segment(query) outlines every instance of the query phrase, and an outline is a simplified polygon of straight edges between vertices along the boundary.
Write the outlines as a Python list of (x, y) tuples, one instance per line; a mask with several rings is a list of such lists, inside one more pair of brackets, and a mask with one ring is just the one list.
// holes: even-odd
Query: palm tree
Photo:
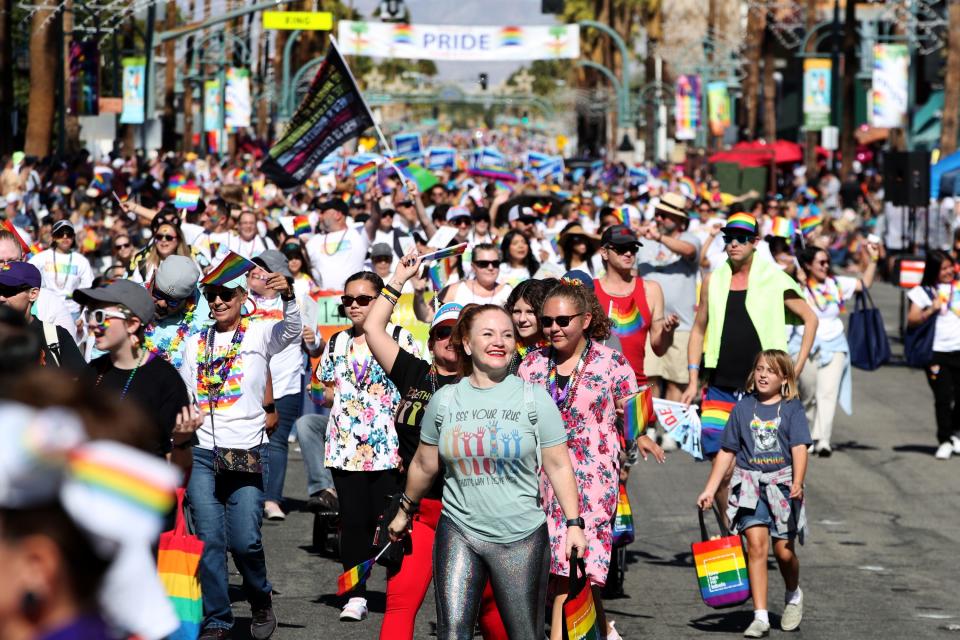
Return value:
[(958, 126), (958, 116), (960, 116), (960, 0), (948, 0), (948, 39), (945, 75), (944, 103), (940, 147), (943, 156), (953, 153), (957, 148)]
[(53, 129), (55, 96), (58, 92), (56, 86), (56, 65), (62, 63), (57, 59), (55, 17), (56, 0), (38, 0), (41, 8), (36, 10), (32, 17), (29, 51), (30, 63), (30, 83), (26, 135), (24, 150), (26, 154), (40, 157), (49, 156)]

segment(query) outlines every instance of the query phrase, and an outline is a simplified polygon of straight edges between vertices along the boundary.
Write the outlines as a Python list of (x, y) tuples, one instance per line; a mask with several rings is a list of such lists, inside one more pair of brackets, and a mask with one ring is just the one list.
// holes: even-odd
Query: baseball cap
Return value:
[(201, 273), (195, 262), (189, 257), (178, 255), (170, 255), (162, 261), (157, 270), (153, 284), (153, 289), (160, 292), (173, 299), (180, 300), (187, 298), (195, 292)]
[(745, 232), (751, 235), (757, 235), (757, 222), (755, 217), (747, 213), (739, 212), (728, 217), (726, 225), (720, 230), (724, 233), (735, 232)]
[(581, 270), (571, 270), (564, 274), (562, 280), (569, 281), (572, 283), (578, 283), (591, 291), (595, 291), (593, 278), (585, 272)]
[(332, 199), (319, 203), (315, 208), (317, 211), (322, 212), (331, 209), (338, 211), (345, 216), (349, 216), (349, 206), (341, 199)]
[(0, 266), (0, 285), (10, 287), (22, 287), (39, 288), (41, 285), (41, 275), (39, 269), (35, 266), (27, 262), (13, 261)]
[(469, 210), (463, 207), (456, 206), (449, 209), (446, 214), (446, 220), (449, 222), (459, 218), (466, 218), (471, 219), (471, 214)]
[(144, 324), (152, 322), (155, 316), (155, 306), (152, 297), (143, 286), (126, 279), (112, 281), (99, 287), (76, 290), (73, 295), (73, 301), (82, 306), (88, 306), (92, 303), (100, 302), (121, 305), (125, 307)]
[(431, 325), (431, 330), (441, 324), (455, 323), (458, 320), (464, 305), (457, 303), (445, 303), (437, 311)]
[(52, 234), (56, 236), (59, 231), (66, 229), (70, 233), (75, 235), (75, 229), (69, 220), (59, 220), (53, 225), (52, 230)]
[(624, 225), (613, 225), (604, 231), (601, 237), (601, 246), (613, 245), (614, 246), (624, 246), (632, 244), (643, 246), (634, 232), (628, 227)]
[(263, 252), (252, 259), (254, 263), (271, 273), (278, 273), (287, 278), (292, 278), (293, 276), (289, 269), (288, 258), (278, 250), (272, 249)]
[(533, 220), (538, 219), (532, 208), (528, 207), (522, 207), (518, 205), (514, 205), (510, 210), (508, 214), (508, 222), (516, 221), (525, 218)]
[(389, 257), (392, 259), (393, 255), (393, 251), (389, 245), (383, 242), (374, 244), (371, 248), (370, 255), (372, 260), (381, 257)]

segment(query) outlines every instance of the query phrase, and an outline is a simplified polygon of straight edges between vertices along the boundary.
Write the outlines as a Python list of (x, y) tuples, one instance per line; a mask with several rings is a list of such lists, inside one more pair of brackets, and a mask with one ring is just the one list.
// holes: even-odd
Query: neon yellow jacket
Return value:
[[(787, 350), (786, 323), (796, 324), (798, 320), (791, 313), (789, 319), (784, 304), (785, 291), (794, 291), (802, 300), (802, 294), (797, 282), (770, 261), (754, 254), (750, 268), (746, 298), (746, 310), (754, 326), (764, 350), (773, 349)], [(718, 360), (727, 300), (732, 278), (732, 270), (728, 259), (711, 274), (708, 292), (708, 319), (704, 350), (705, 368), (715, 368)]]

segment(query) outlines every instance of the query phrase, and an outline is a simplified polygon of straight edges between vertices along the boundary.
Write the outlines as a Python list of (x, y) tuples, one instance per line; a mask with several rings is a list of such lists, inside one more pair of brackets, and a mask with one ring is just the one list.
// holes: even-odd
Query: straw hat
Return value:
[(655, 207), (655, 211), (660, 211), (664, 213), (687, 219), (688, 217), (686, 212), (687, 204), (687, 198), (679, 194), (668, 192), (661, 195), (658, 202)]

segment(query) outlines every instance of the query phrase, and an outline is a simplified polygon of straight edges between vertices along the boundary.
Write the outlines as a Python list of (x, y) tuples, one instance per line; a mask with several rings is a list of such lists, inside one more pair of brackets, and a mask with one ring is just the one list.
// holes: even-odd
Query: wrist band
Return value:
[(394, 307), (398, 302), (398, 296), (393, 293), (386, 288), (388, 287), (384, 287), (381, 291), (381, 295), (390, 302)]
[(700, 369), (700, 365), (698, 364), (688, 364), (687, 368), (692, 371), (695, 370), (695, 371), (699, 371)]
[(401, 296), (401, 292), (389, 284), (384, 285), (384, 290), (388, 292), (394, 296), (398, 298)]
[(401, 502), (407, 502), (410, 506), (415, 508), (419, 506), (420, 503), (414, 501), (408, 496), (403, 491), (401, 494)]

